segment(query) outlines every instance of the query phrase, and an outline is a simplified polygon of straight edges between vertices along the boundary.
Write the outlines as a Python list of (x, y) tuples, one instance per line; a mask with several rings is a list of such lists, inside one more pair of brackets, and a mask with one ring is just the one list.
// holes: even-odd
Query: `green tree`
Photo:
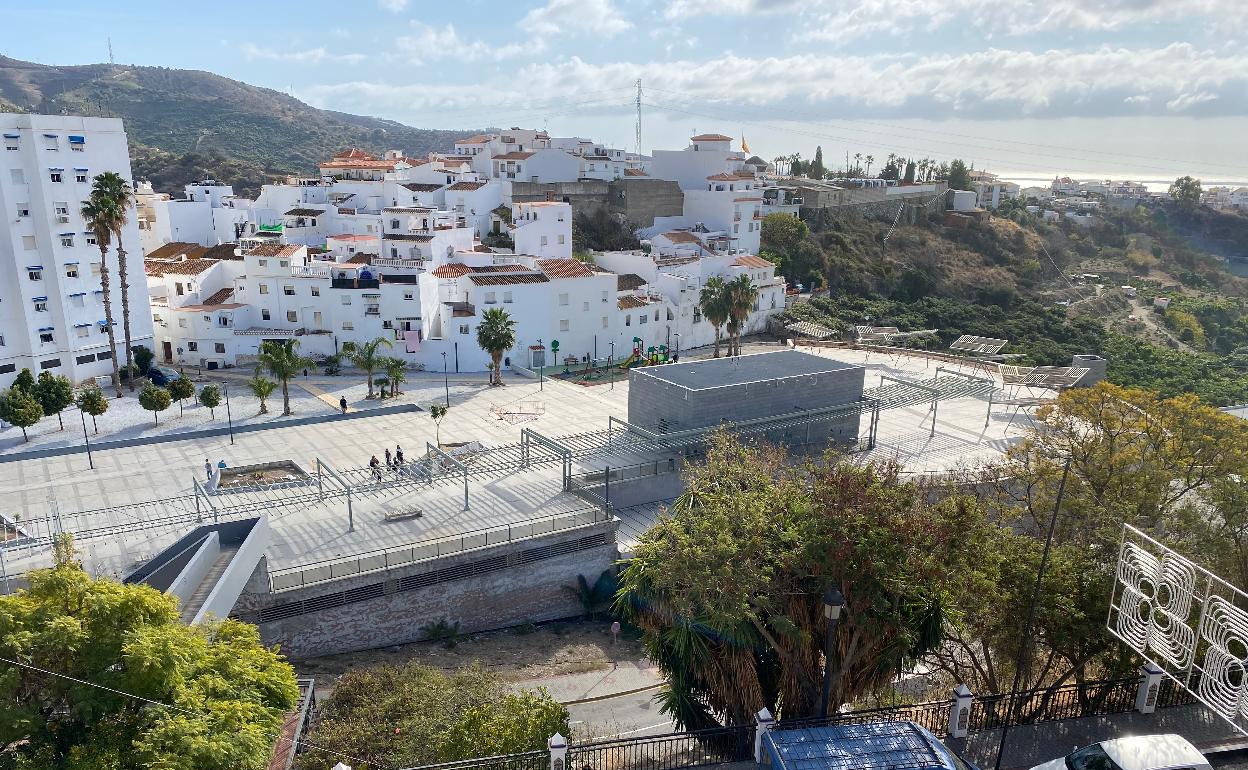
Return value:
[(147, 375), (155, 358), (155, 355), (152, 350), (142, 345), (137, 345), (132, 348), (134, 363), (139, 375)]
[(477, 328), (477, 341), (479, 346), (490, 355), (493, 366), (491, 373), (491, 382), (495, 385), (502, 385), (501, 364), (504, 353), (516, 345), (515, 320), (502, 308), (492, 308), (485, 311)]
[(353, 365), (366, 373), (368, 388), (367, 399), (374, 399), (374, 375), (377, 370), (383, 368), (386, 357), (379, 352), (381, 347), (391, 348), (393, 344), (390, 339), (383, 337), (378, 337), (362, 344), (350, 340), (342, 345), (342, 353)]
[(173, 402), (169, 391), (148, 381), (140, 391), (138, 399), (141, 406), (145, 409), (154, 413), (154, 423), (158, 425), (158, 413), (168, 408)]
[(301, 355), (298, 350), (299, 346), (298, 339), (281, 341), (269, 340), (262, 343), (259, 352), (259, 365), (280, 382), (283, 396), (283, 416), (291, 415), (289, 392), (289, 381), (303, 370), (315, 367), (315, 363), (311, 358)]
[(641, 539), (621, 574), (616, 609), (641, 630), (647, 651), (667, 676), (660, 707), (684, 729), (743, 723), (764, 706), (790, 719), (819, 712), (824, 641), (823, 593), (833, 586), (841, 589), (847, 603), (832, 644), (830, 710), (888, 685), (896, 675), (941, 643), (947, 596), (961, 573), (980, 556), (980, 545), (991, 526), (973, 498), (952, 490), (903, 482), (896, 464), (859, 466), (833, 456), (798, 466), (780, 449), (763, 444), (744, 445), (724, 431), (711, 438), (704, 463), (688, 470), (687, 490)]
[(382, 362), (382, 366), (390, 386), (391, 397), (401, 395), (401, 384), (406, 381), (406, 373), (408, 362), (404, 359), (396, 357), (385, 357)]
[(1202, 185), (1200, 180), (1193, 178), (1189, 174), (1177, 179), (1169, 186), (1168, 195), (1183, 208), (1189, 210), (1193, 209), (1200, 203), (1202, 194)]
[(189, 378), (183, 374), (168, 384), (168, 390), (172, 399), (178, 403), (180, 412), (180, 416), (184, 414), (183, 407), (183, 401), (195, 397), (195, 387)]
[(107, 399), (97, 384), (93, 381), (81, 389), (75, 401), (79, 409), (86, 414), (92, 416), (94, 430), (98, 435), (98, 425), (96, 421), (97, 417), (107, 412), (109, 404)]
[(210, 419), (215, 419), (215, 409), (221, 404), (222, 396), (222, 392), (219, 386), (212, 384), (206, 384), (200, 390), (198, 396), (198, 400), (201, 405), (210, 409)]
[(572, 227), (572, 242), (574, 251), (579, 254), (587, 254), (593, 251), (622, 251), (640, 248), (640, 242), (630, 226), (613, 215), (604, 207), (598, 207), (587, 211), (580, 211), (573, 216)]
[(27, 391), (13, 387), (0, 400), (0, 419), (20, 428), (25, 442), (30, 441), (26, 429), (36, 424), (44, 415), (40, 403)]
[(699, 304), (703, 317), (714, 327), (714, 357), (718, 359), (720, 352), (721, 330), (728, 320), (730, 315), (730, 307), (727, 286), (723, 279), (718, 276), (713, 276), (705, 282), (699, 296)]
[(954, 159), (949, 166), (947, 174), (947, 183), (950, 189), (957, 190), (973, 190), (974, 188), (968, 169), (964, 161), (960, 159)]
[(440, 440), (440, 423), (447, 415), (449, 411), (449, 406), (442, 404), (432, 404), (429, 408), (430, 415), (435, 424), (435, 441), (440, 448)]
[(761, 233), (761, 248), (766, 249), (781, 255), (791, 254), (809, 235), (809, 228), (806, 223), (797, 217), (782, 213), (772, 213), (763, 218)]
[(321, 369), (324, 374), (331, 376), (341, 373), (341, 355), (333, 354), (324, 357), (321, 362)]
[(117, 246), (118, 276), (121, 299), (123, 331), (127, 371), (131, 373), (128, 383), (129, 391), (134, 392), (134, 356), (132, 343), (129, 302), (128, 267), (122, 235), (128, 221), (128, 212), (134, 205), (135, 199), (130, 183), (115, 172), (107, 171), (94, 177), (91, 195), (92, 200), (98, 197), (109, 202), (112, 214), (107, 221)]
[(91, 578), (70, 558), (60, 559), (56, 568), (31, 572), (29, 590), (0, 597), (0, 656), (32, 667), (6, 666), (0, 681), (0, 740), (13, 767), (53, 770), (124, 770), (161, 767), (170, 770), (230, 770), (263, 767), (285, 714), (299, 698), (293, 670), (275, 651), (262, 646), (256, 627), (231, 620), (191, 627), (181, 622), (175, 599), (147, 586)]
[(814, 158), (809, 169), (809, 177), (816, 179), (822, 179), (826, 172), (823, 160), (823, 154), (821, 146), (817, 146)]
[(11, 386), (13, 389), (22, 391), (28, 394), (33, 394), (35, 387), (35, 378), (29, 368), (23, 368), (15, 378)]
[(585, 619), (593, 618), (611, 608), (618, 586), (617, 575), (613, 569), (608, 569), (601, 572), (596, 580), (592, 584), (583, 574), (578, 574), (576, 585), (567, 587), (568, 592), (577, 598), (583, 609)]
[(74, 402), (73, 385), (67, 376), (56, 376), (46, 370), (41, 372), (32, 394), (40, 404), (44, 415), (56, 414), (61, 431), (64, 429), (62, 411)]
[(255, 374), (245, 383), (249, 389), (258, 399), (260, 403), (259, 415), (268, 413), (267, 404), (267, 398), (273, 393), (277, 386), (275, 382), (266, 377), (257, 369)]
[(553, 733), (569, 734), (567, 710), (542, 690), (513, 692), (499, 678), (476, 667), (448, 674), (428, 666), (411, 663), (404, 666), (384, 665), (353, 669), (338, 679), (331, 695), (322, 703), (316, 726), (307, 737), (308, 744), (342, 750), (341, 755), (304, 752), (295, 759), (296, 770), (323, 770), (339, 760), (359, 770), (416, 766), (486, 756), (542, 750)]
[(122, 396), (119, 362), (118, 360), (115, 327), (115, 319), (112, 308), (111, 291), (111, 273), (108, 262), (108, 249), (111, 242), (115, 224), (125, 218), (125, 213), (120, 210), (119, 203), (103, 189), (97, 189), (93, 186), (90, 196), (81, 206), (80, 213), (86, 224), (87, 229), (93, 234), (100, 252), (100, 280), (101, 298), (104, 312), (105, 330), (108, 337), (112, 370), (112, 383), (118, 398)]
[(730, 338), (729, 345), (729, 355), (740, 355), (740, 337), (747, 324), (749, 313), (753, 310), (758, 299), (759, 293), (748, 274), (742, 273), (726, 284), (726, 300), (728, 307), (728, 315), (727, 328)]

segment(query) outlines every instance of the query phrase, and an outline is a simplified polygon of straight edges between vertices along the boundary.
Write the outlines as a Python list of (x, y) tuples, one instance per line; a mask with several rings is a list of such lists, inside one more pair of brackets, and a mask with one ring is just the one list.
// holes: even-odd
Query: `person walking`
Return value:
[(208, 482), (211, 482), (212, 478), (213, 471), (213, 467), (209, 459), (205, 457), (205, 461), (204, 461), (207, 479)]
[(393, 460), (392, 455), (388, 447), (384, 452), (385, 461), (388, 469), (393, 469)]
[(343, 395), (340, 399), (339, 404), (341, 411), (341, 413), (345, 415), (347, 413), (348, 407), (347, 399)]
[(401, 446), (396, 444), (395, 454), (395, 458), (396, 464), (400, 465), (404, 464), (404, 455)]
[(382, 478), (380, 467), (380, 462), (374, 454), (370, 460), (369, 464), (375, 481), (380, 482)]

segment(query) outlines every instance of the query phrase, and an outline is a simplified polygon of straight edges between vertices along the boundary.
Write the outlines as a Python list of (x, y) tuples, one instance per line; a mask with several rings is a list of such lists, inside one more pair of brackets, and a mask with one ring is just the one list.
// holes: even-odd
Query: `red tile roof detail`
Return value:
[(468, 278), (475, 286), (494, 286), (536, 283), (546, 283), (551, 280), (545, 275), (538, 273), (504, 273), (500, 274), (473, 274)]
[(432, 275), (439, 278), (457, 278), (473, 272), (472, 268), (461, 263), (446, 263), (436, 268), (432, 271)]
[(727, 136), (720, 134), (700, 134), (691, 138), (691, 141), (700, 142), (715, 142), (732, 141), (732, 137)]
[(216, 292), (203, 300), (202, 304), (206, 306), (218, 305), (222, 305), (232, 296), (234, 291), (232, 287), (226, 287)]
[(733, 266), (753, 268), (769, 268), (774, 267), (774, 264), (767, 260), (755, 255), (744, 255), (736, 259), (733, 263)]
[(454, 144), (481, 144), (490, 142), (492, 138), (487, 135), (476, 135), (465, 139), (457, 140)]
[(617, 300), (617, 309), (624, 310), (636, 309), (644, 307), (648, 304), (647, 300), (633, 296), (625, 296)]
[(644, 170), (637, 168), (627, 168), (623, 171), (625, 176), (642, 177), (648, 176)]
[(345, 234), (339, 234), (327, 236), (327, 240), (343, 241), (348, 242), (355, 242), (371, 240), (376, 240), (380, 237), (376, 235), (354, 234)]
[(662, 232), (662, 236), (673, 243), (700, 243), (700, 240), (693, 234), (687, 231), (679, 231)]
[(707, 180), (720, 181), (737, 181), (738, 177), (734, 174), (721, 173), (706, 177)]
[(460, 181), (450, 186), (448, 189), (452, 191), (474, 191), (486, 186), (487, 182), (473, 181)]
[(512, 151), (501, 155), (493, 156), (493, 160), (524, 160), (532, 156), (535, 153), (531, 152)]
[(356, 147), (337, 153), (332, 157), (335, 159), (372, 160), (376, 160), (376, 157)]
[(572, 278), (592, 277), (595, 273), (586, 264), (574, 259), (538, 259), (536, 262), (538, 269), (551, 278), (561, 279)]

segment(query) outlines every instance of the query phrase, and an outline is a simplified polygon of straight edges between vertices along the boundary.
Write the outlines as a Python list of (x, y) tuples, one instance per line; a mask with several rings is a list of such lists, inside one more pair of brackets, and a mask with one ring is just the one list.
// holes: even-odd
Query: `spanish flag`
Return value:
[(741, 145), (743, 153), (750, 153), (750, 150), (745, 138), (742, 134)]

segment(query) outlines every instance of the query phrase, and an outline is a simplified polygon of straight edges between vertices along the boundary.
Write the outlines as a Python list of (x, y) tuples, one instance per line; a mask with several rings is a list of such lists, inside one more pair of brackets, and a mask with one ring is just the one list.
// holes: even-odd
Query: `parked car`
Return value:
[(1031, 770), (1212, 770), (1209, 762), (1187, 739), (1175, 734), (1135, 736), (1108, 740), (1077, 749), (1066, 757), (1052, 760), (1036, 766)]
[(168, 367), (160, 366), (152, 366), (148, 372), (148, 378), (156, 385), (160, 387), (166, 387), (173, 381), (181, 377), (180, 373)]

